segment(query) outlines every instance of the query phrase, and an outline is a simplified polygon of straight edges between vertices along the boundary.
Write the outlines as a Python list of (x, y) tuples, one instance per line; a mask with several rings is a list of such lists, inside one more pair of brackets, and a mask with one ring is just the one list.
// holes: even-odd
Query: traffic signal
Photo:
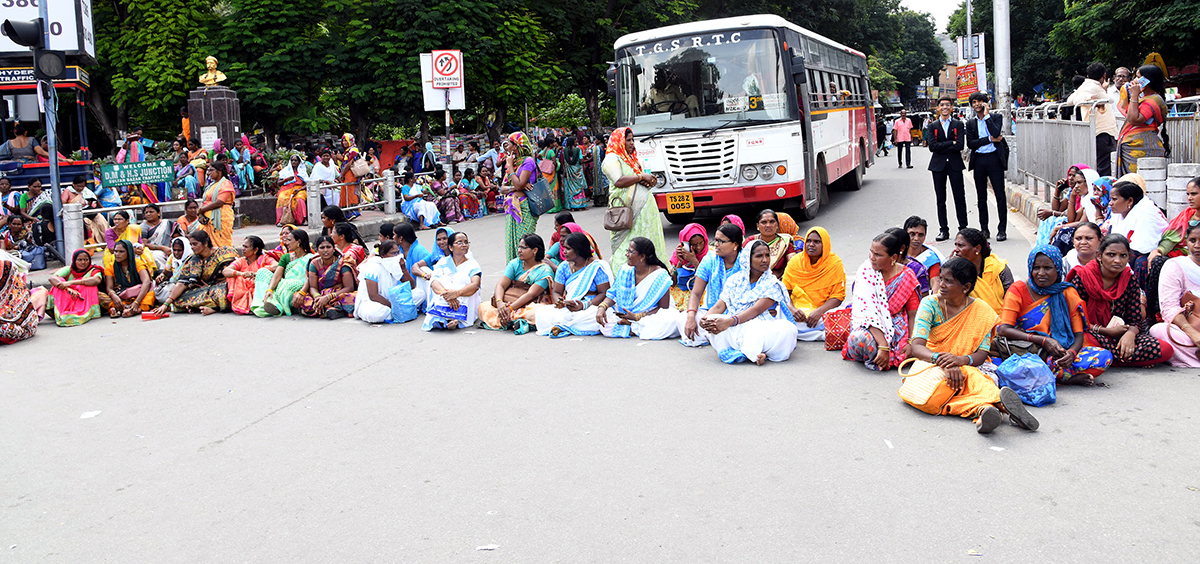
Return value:
[(0, 32), (9, 37), (14, 43), (31, 48), (34, 55), (34, 70), (36, 78), (46, 80), (65, 79), (65, 53), (61, 51), (54, 51), (45, 49), (43, 27), (44, 23), (42, 17), (31, 21), (21, 21), (5, 20), (0, 28)]

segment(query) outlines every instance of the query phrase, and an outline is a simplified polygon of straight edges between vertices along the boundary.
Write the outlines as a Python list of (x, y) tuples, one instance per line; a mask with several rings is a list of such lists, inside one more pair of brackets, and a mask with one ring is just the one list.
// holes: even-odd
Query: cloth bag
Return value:
[(1035, 354), (1029, 353), (1014, 355), (1003, 361), (997, 369), (998, 387), (1010, 387), (1017, 393), (1023, 403), (1030, 406), (1039, 407), (1056, 402), (1056, 387), (1055, 376), (1045, 361)]
[(554, 195), (549, 185), (544, 178), (539, 177), (526, 192), (531, 212), (535, 216), (539, 216), (554, 208)]
[(841, 351), (847, 343), (850, 329), (852, 310), (849, 306), (844, 308), (827, 311), (822, 317), (822, 321), (825, 329), (825, 349), (828, 351)]
[(391, 317), (391, 323), (404, 323), (415, 319), (418, 315), (418, 308), (413, 299), (411, 286), (407, 281), (394, 286), (388, 293), (388, 300), (392, 304)]
[[(914, 358), (907, 358), (897, 367), (898, 374), (904, 378), (903, 382), (898, 391), (899, 397), (907, 403), (924, 412), (935, 415), (941, 414), (945, 406), (957, 393), (946, 384), (946, 377), (943, 369), (936, 365)], [(910, 368), (908, 373), (903, 372), (906, 367)]]
[(35, 271), (43, 270), (47, 268), (45, 253), (45, 247), (37, 246), (27, 250), (20, 251), (21, 258), (29, 264), (29, 271)]

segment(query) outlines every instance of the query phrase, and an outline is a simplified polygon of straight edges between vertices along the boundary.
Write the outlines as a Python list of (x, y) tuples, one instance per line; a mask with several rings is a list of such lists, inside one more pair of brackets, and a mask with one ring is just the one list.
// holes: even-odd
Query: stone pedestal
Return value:
[(223, 149), (232, 148), (235, 141), (241, 137), (240, 106), (236, 92), (222, 85), (192, 90), (189, 95), (188, 106), (190, 121), (190, 138), (200, 140), (203, 148), (212, 149), (214, 140), (219, 138)]

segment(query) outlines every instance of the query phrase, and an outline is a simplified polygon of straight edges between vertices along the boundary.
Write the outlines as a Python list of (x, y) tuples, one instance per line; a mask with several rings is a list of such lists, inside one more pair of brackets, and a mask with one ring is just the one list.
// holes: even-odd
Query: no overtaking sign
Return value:
[(432, 87), (441, 89), (458, 88), (463, 88), (463, 68), (461, 50), (433, 50), (432, 54), (433, 64)]

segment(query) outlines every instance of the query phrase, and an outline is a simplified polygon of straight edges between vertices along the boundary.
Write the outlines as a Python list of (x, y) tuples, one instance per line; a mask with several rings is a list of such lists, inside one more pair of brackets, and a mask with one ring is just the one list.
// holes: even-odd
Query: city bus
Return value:
[(615, 61), (608, 72), (609, 88), (617, 103), (617, 126), (632, 128), (640, 161), (659, 181), (653, 192), (658, 206), (672, 223), (689, 223), (697, 212), (708, 208), (752, 204), (799, 210), (803, 219), (814, 219), (831, 186), (857, 191), (868, 166), (874, 163), (875, 126), (864, 54), (773, 15), (750, 15), (669, 26), (626, 35), (615, 41)]

